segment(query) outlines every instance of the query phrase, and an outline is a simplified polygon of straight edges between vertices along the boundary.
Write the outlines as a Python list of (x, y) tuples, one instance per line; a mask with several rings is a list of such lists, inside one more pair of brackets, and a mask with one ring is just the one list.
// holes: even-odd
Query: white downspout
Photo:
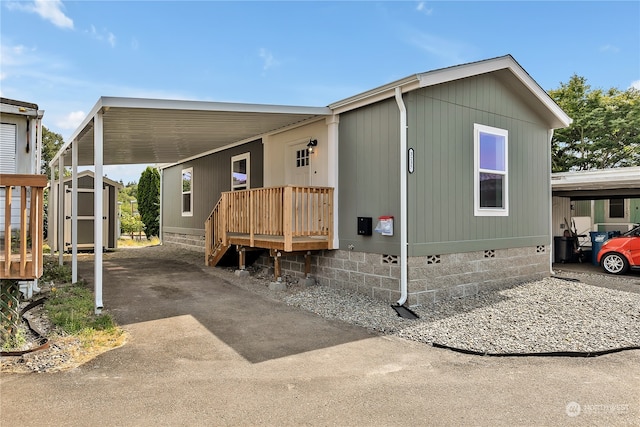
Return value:
[(407, 193), (407, 118), (406, 107), (402, 98), (402, 92), (400, 87), (395, 87), (395, 97), (400, 113), (400, 195), (401, 199), (400, 204), (400, 242), (401, 246), (400, 257), (400, 267), (401, 271), (400, 284), (401, 297), (396, 303), (401, 306), (405, 304), (408, 294), (408, 236)]

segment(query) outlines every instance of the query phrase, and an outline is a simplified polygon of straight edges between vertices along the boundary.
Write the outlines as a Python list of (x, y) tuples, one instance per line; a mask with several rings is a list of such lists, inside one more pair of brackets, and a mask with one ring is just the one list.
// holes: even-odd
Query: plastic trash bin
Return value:
[(592, 265), (598, 265), (597, 256), (604, 243), (612, 237), (614, 232), (590, 232), (591, 241), (592, 247)]
[(574, 250), (577, 245), (577, 238), (573, 237), (554, 236), (554, 262), (558, 263), (573, 262), (574, 260), (575, 251)]

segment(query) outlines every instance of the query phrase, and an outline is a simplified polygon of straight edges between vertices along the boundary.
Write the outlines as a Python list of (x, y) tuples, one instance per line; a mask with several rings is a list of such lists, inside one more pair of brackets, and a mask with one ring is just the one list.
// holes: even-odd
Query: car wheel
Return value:
[(628, 263), (625, 257), (617, 253), (608, 253), (603, 257), (601, 262), (602, 266), (606, 272), (613, 274), (621, 274), (626, 272), (628, 268)]

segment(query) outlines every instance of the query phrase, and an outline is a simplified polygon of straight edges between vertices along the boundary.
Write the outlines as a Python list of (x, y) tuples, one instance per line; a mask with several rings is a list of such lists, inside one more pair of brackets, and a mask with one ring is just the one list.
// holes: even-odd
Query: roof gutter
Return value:
[(400, 195), (401, 199), (400, 206), (400, 242), (401, 246), (400, 255), (400, 267), (401, 271), (400, 284), (400, 289), (401, 295), (397, 303), (400, 307), (406, 303), (408, 294), (408, 226), (407, 221), (408, 217), (407, 212), (407, 149), (407, 112), (406, 107), (402, 98), (402, 91), (400, 86), (395, 87), (395, 97), (400, 113)]

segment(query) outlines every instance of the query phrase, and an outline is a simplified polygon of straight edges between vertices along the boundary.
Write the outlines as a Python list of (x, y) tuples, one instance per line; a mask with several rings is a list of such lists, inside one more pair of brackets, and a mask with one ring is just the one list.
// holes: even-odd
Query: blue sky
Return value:
[[(592, 88), (640, 88), (640, 2), (583, 2), (387, 1), (247, 2), (195, 1), (0, 1), (0, 94), (4, 97), (37, 103), (45, 112), (44, 125), (68, 138), (101, 95), (294, 105), (322, 106), (415, 73), (511, 53), (544, 89), (556, 88), (575, 73), (585, 77)], [(120, 166), (105, 169), (110, 178), (126, 182), (138, 180), (142, 167)]]

